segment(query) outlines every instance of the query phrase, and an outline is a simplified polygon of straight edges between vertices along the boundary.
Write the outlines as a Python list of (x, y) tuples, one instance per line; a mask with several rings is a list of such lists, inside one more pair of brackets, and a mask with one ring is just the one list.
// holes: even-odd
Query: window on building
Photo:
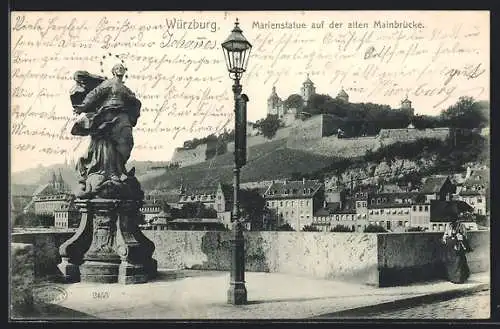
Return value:
[(423, 211), (423, 207), (421, 206), (419, 206), (419, 210), (420, 212)]
[(481, 198), (477, 198), (477, 203), (482, 203), (482, 199)]
[(384, 214), (384, 209), (381, 209), (380, 212), (380, 214)]
[(392, 222), (388, 221), (387, 220), (386, 225), (387, 230), (390, 230), (391, 228), (391, 223)]
[(427, 205), (424, 207), (425, 211), (428, 211), (429, 209), (429, 207)]
[(306, 201), (306, 206), (309, 206), (309, 201)]
[(283, 201), (280, 201), (280, 207), (284, 206), (283, 205)]
[(398, 221), (398, 226), (402, 226), (403, 224), (403, 222), (402, 221)]
[(481, 215), (482, 215), (482, 209), (477, 209), (478, 214)]
[(336, 221), (339, 221), (339, 215), (336, 215), (335, 217)]

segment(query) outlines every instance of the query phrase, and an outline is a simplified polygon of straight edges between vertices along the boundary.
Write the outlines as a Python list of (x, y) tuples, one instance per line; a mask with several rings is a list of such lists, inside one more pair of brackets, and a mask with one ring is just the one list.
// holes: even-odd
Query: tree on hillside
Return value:
[(458, 128), (483, 128), (488, 126), (489, 118), (488, 120), (489, 103), (475, 101), (473, 97), (463, 96), (454, 104), (450, 106), (445, 110), (441, 112), (440, 118), (451, 127)]
[(269, 115), (264, 119), (258, 120), (255, 124), (257, 128), (262, 134), (265, 138), (271, 139), (275, 136), (278, 129), (284, 125), (282, 121), (275, 115)]
[(259, 230), (263, 229), (264, 216), (266, 212), (266, 202), (263, 196), (259, 193), (258, 189), (240, 189), (240, 211), (242, 217), (248, 219), (251, 223), (252, 229)]
[(176, 218), (217, 218), (217, 213), (215, 209), (210, 208), (206, 207), (203, 203), (199, 202), (195, 202), (191, 203), (187, 203), (183, 205), (178, 213)]
[(301, 95), (295, 94), (291, 94), (284, 102), (284, 106), (287, 108), (293, 108), (297, 109), (297, 112), (301, 112), (304, 107), (304, 101)]

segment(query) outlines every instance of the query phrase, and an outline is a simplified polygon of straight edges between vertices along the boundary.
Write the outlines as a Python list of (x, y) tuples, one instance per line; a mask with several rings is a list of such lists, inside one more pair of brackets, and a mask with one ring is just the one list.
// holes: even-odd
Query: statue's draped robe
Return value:
[[(130, 90), (117, 78), (102, 81), (98, 86), (88, 91), (97, 80), (94, 76), (90, 78), (80, 72), (80, 76), (75, 75), (75, 80), (80, 83), (75, 89), (72, 95), (73, 106), (78, 105), (83, 112), (73, 127), (72, 134), (82, 136), (91, 135), (91, 141), (86, 154), (80, 158), (77, 164), (77, 169), (84, 180), (93, 174), (103, 175), (104, 179), (119, 180), (126, 172), (125, 165), (130, 156), (133, 144), (132, 128), (136, 125), (140, 112), (141, 103)], [(88, 79), (82, 79), (82, 76)]]

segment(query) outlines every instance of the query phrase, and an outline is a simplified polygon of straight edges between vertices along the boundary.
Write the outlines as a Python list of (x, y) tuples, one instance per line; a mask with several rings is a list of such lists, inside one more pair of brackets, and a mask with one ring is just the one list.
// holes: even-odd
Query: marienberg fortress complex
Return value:
[[(286, 143), (286, 148), (302, 150), (323, 155), (350, 158), (364, 155), (369, 150), (374, 151), (381, 146), (387, 145), (401, 141), (409, 142), (424, 138), (434, 138), (444, 140), (450, 135), (452, 129), (446, 128), (415, 129), (411, 123), (407, 128), (399, 129), (381, 129), (377, 135), (339, 138), (338, 133), (342, 123), (342, 119), (333, 115), (325, 114), (312, 115), (304, 112), (300, 112), (295, 108), (286, 106), (284, 101), (278, 95), (274, 86), (267, 101), (267, 115), (275, 115), (283, 122), (283, 126), (277, 131), (275, 136), (271, 139), (265, 137), (255, 128), (253, 123), (247, 123), (247, 146), (250, 147), (272, 141), (281, 140)], [(208, 160), (206, 153), (208, 145), (204, 143), (193, 147), (188, 145), (176, 149), (170, 162), (177, 164), (181, 167), (197, 164)], [(307, 76), (300, 89), (300, 95), (303, 101), (307, 105), (312, 96), (316, 94), (316, 89), (312, 80)], [(399, 110), (414, 115), (411, 101), (407, 97), (401, 101)], [(349, 102), (349, 95), (342, 87), (335, 97), (337, 101)], [(228, 141), (225, 146), (225, 152), (231, 152), (235, 149), (233, 142)]]

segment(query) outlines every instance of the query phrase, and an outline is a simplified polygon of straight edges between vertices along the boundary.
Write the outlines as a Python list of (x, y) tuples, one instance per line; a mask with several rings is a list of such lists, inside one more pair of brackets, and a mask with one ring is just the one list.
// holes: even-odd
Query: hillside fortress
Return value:
[[(341, 124), (335, 116), (327, 114), (309, 115), (298, 115), (298, 109), (293, 107), (287, 107), (285, 101), (279, 96), (274, 85), (267, 100), (267, 115), (275, 115), (284, 123), (284, 127), (278, 130), (275, 136), (270, 140), (261, 135), (254, 129), (252, 124), (248, 122), (247, 133), (247, 148), (272, 141), (284, 140), (287, 148), (295, 149), (323, 155), (349, 158), (363, 155), (369, 150), (374, 151), (381, 146), (388, 145), (398, 142), (405, 141), (409, 142), (425, 138), (436, 138), (444, 141), (451, 133), (451, 128), (441, 128), (416, 129), (410, 124), (407, 128), (399, 129), (381, 129), (377, 135), (373, 136), (346, 138), (337, 138), (337, 132)], [(182, 167), (192, 165), (206, 161), (207, 144), (202, 144), (192, 148), (177, 148), (174, 152), (171, 161)], [(308, 74), (300, 89), (300, 96), (306, 106), (309, 102), (312, 96), (316, 94), (316, 88)], [(400, 103), (399, 110), (413, 115), (414, 111), (411, 100), (406, 96)], [(349, 96), (342, 86), (335, 99), (349, 104)], [(228, 142), (226, 152), (234, 152), (234, 142)]]

